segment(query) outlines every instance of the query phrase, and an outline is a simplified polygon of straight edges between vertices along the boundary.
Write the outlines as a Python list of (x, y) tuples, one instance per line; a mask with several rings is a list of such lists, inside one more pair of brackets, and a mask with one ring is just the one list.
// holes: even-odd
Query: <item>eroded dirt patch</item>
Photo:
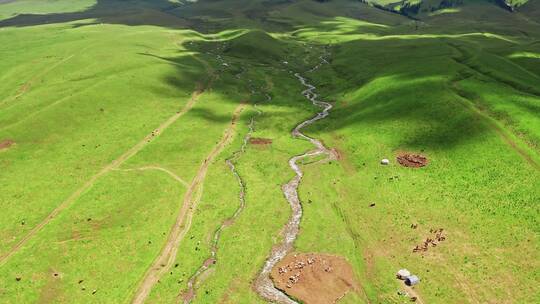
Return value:
[(54, 303), (58, 302), (61, 297), (62, 297), (61, 282), (62, 277), (60, 273), (51, 269), (49, 274), (44, 273), (40, 275), (46, 278), (46, 282), (39, 292), (39, 297), (37, 303)]
[(295, 253), (297, 254), (289, 254), (272, 269), (271, 277), (276, 287), (284, 292), (291, 297), (307, 304), (313, 304), (334, 303), (352, 290), (356, 290), (358, 285), (356, 281), (350, 264), (343, 258), (329, 255)]
[(10, 147), (15, 144), (15, 141), (9, 139), (5, 139), (7, 140), (0, 141), (0, 150), (8, 149)]
[(407, 153), (403, 152), (405, 153), (399, 153), (397, 157), (396, 158), (398, 162), (399, 163), (403, 166), (417, 168), (426, 166), (428, 164), (428, 160), (426, 156), (419, 154), (411, 153)]
[(268, 145), (272, 144), (272, 139), (264, 138), (258, 138), (254, 137), (249, 139), (249, 143), (255, 145)]

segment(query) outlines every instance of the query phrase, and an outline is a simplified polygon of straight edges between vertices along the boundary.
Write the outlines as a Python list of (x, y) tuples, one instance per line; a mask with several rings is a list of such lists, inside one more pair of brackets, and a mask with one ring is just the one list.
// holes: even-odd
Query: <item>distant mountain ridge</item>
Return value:
[(525, 4), (531, 0), (360, 0), (363, 2), (385, 10), (396, 12), (406, 15), (416, 15), (416, 14), (433, 12), (439, 10), (456, 7), (467, 3), (484, 2), (490, 2), (512, 11)]

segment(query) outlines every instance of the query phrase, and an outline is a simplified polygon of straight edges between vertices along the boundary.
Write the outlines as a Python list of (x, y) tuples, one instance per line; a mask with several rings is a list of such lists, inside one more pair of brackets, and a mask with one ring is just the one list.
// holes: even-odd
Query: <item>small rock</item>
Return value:
[(391, 162), (387, 159), (382, 159), (381, 162), (382, 165), (389, 165), (390, 163)]

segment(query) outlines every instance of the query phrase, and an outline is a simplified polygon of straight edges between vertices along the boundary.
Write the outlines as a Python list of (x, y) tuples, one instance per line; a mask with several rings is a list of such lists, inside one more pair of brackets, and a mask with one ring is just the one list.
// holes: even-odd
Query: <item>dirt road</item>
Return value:
[(175, 262), (180, 243), (189, 229), (191, 225), (193, 215), (201, 195), (204, 181), (209, 165), (232, 140), (235, 134), (236, 124), (240, 114), (246, 104), (241, 104), (236, 108), (229, 126), (220, 140), (201, 164), (197, 173), (190, 184), (184, 196), (180, 212), (179, 212), (175, 223), (172, 228), (167, 241), (160, 253), (146, 273), (133, 297), (132, 303), (137, 304), (144, 303), (150, 293), (152, 288), (162, 276), (165, 272), (166, 274)]
[(3, 266), (9, 258), (19, 251), (28, 241), (40, 231), (62, 211), (71, 205), (76, 200), (100, 178), (112, 170), (116, 169), (123, 163), (144, 148), (149, 143), (156, 138), (172, 124), (191, 109), (200, 96), (204, 91), (203, 89), (199, 89), (194, 92), (186, 105), (178, 112), (159, 125), (159, 127), (146, 136), (134, 146), (128, 150), (119, 157), (109, 164), (101, 169), (98, 173), (94, 175), (51, 212), (44, 220), (34, 227), (25, 235), (8, 251), (1, 256), (0, 257), (0, 266)]
[[(218, 247), (221, 237), (222, 231), (233, 224), (245, 208), (246, 204), (245, 199), (245, 184), (242, 178), (238, 172), (235, 165), (240, 156), (244, 153), (254, 128), (254, 117), (251, 117), (249, 125), (249, 130), (243, 140), (242, 145), (239, 150), (235, 151), (230, 158), (227, 159), (226, 162), (236, 179), (240, 189), (239, 194), (239, 205), (232, 216), (223, 221), (218, 229), (213, 236), (210, 257), (208, 257), (189, 280), (187, 284), (188, 289), (179, 293), (177, 297), (177, 303), (189, 304), (194, 298), (196, 294), (196, 284), (200, 283), (201, 279), (205, 273), (209, 270), (211, 266), (217, 262), (217, 255)], [(259, 116), (262, 112), (258, 112)]]
[[(221, 237), (222, 231), (233, 224), (246, 207), (245, 194), (246, 190), (244, 181), (237, 170), (236, 164), (240, 157), (244, 154), (248, 144), (252, 138), (252, 135), (254, 131), (255, 117), (262, 115), (262, 111), (258, 109), (256, 103), (254, 107), (257, 113), (257, 114), (251, 117), (247, 132), (243, 139), (241, 147), (230, 156), (226, 161), (226, 162), (237, 181), (239, 188), (239, 205), (233, 215), (222, 222), (220, 226), (213, 236), (210, 257), (208, 257), (189, 280), (187, 284), (187, 290), (181, 291), (177, 297), (177, 303), (189, 304), (196, 297), (196, 285), (201, 283), (202, 279), (209, 270), (217, 261), (217, 255), (218, 247)], [(248, 78), (248, 82), (252, 95), (257, 91), (251, 82)], [(265, 93), (266, 98), (266, 102), (270, 102), (272, 99), (268, 93)], [(242, 72), (236, 75), (239, 80), (246, 70), (242, 68)]]
[(150, 170), (159, 171), (163, 172), (167, 174), (178, 182), (183, 186), (188, 187), (188, 183), (185, 181), (180, 177), (173, 172), (163, 167), (159, 166), (143, 166), (145, 167), (141, 167), (132, 169), (117, 169), (117, 170), (126, 172), (139, 171), (146, 171)]

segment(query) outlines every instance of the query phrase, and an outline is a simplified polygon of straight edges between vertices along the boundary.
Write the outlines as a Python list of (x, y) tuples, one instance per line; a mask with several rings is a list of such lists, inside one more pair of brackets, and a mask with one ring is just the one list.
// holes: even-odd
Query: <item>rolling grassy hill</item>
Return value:
[[(0, 207), (0, 303), (138, 303), (138, 298), (150, 303), (182, 302), (198, 269), (207, 264), (208, 270), (195, 279), (193, 303), (264, 303), (253, 284), (292, 213), (281, 189), (294, 175), (288, 163), (291, 158), (314, 148), (309, 142), (291, 136), (290, 130), (319, 111), (301, 93), (305, 88), (294, 75), (301, 72), (315, 87), (321, 99), (334, 104), (329, 116), (304, 129), (305, 134), (320, 140), (340, 157), (333, 161), (306, 160), (300, 165), (304, 174), (298, 190), (304, 211), (294, 252), (329, 254), (345, 258), (359, 283), (337, 303), (409, 303), (413, 294), (422, 303), (534, 303), (538, 300), (540, 165), (540, 31), (538, 1), (513, 1), (514, 12), (488, 1), (392, 1), (371, 1), (375, 6), (353, 0), (313, 1), (258, 1), (239, 0), (201, 1), (90, 0), (68, 1), (0, 0)], [(402, 152), (422, 153), (430, 160), (426, 168), (401, 167), (395, 157)], [(406, 267), (420, 277), (422, 282), (410, 290), (394, 277), (397, 270)], [(447, 239), (425, 251), (412, 252), (441, 227)], [(418, 5), (418, 11), (389, 12)], [(312, 71), (323, 56), (328, 62)], [(384, 157), (391, 161), (387, 167), (379, 163)]]

